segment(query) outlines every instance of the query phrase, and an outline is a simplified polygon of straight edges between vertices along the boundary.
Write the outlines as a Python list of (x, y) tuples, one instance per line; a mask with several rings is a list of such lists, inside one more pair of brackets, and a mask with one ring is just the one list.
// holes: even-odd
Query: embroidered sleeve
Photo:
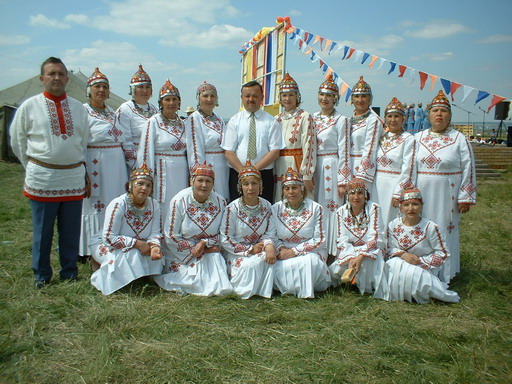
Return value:
[(137, 167), (141, 167), (145, 163), (147, 167), (149, 167), (152, 172), (153, 177), (155, 178), (156, 165), (155, 162), (155, 143), (156, 137), (155, 133), (158, 122), (155, 118), (150, 118), (147, 123), (145, 128), (142, 132), (137, 154), (137, 159), (136, 163)]
[(408, 136), (405, 140), (402, 153), (403, 153), (402, 161), (401, 172), (398, 178), (398, 182), (395, 188), (393, 195), (394, 198), (399, 198), (400, 195), (403, 189), (410, 188), (414, 187), (416, 183), (417, 167), (416, 169), (416, 142), (413, 136)]
[(182, 234), (186, 207), (185, 206), (184, 197), (179, 197), (175, 199), (173, 198), (170, 203), (171, 208), (171, 212), (165, 220), (164, 231), (164, 238), (174, 260), (184, 264), (189, 264), (193, 258), (191, 251), (196, 242), (190, 241), (184, 238)]
[(376, 169), (376, 164), (378, 145), (383, 130), (381, 121), (375, 116), (372, 113), (367, 120), (367, 128), (362, 156), (357, 175), (354, 176), (370, 183), (374, 182), (373, 181)]
[(119, 107), (116, 113), (116, 124), (118, 128), (122, 131), (125, 138), (124, 144), (122, 144), (125, 155), (126, 162), (129, 167), (133, 168), (135, 164), (137, 154), (133, 142), (133, 138), (131, 128), (131, 118), (132, 114), (130, 109), (124, 104)]
[(350, 159), (350, 131), (347, 117), (341, 115), (337, 122), (336, 126), (338, 138), (338, 162), (337, 185), (346, 185), (352, 178), (352, 173), (351, 169), (352, 165)]
[(313, 252), (318, 249), (325, 247), (325, 232), (323, 220), (323, 207), (318, 204), (313, 203), (312, 208), (310, 209), (314, 209), (314, 214), (310, 220), (313, 220), (314, 230), (313, 236), (310, 239), (299, 244), (293, 248), (294, 252), (298, 255), (307, 254), (305, 253)]
[(126, 252), (134, 247), (137, 239), (133, 237), (120, 234), (124, 216), (126, 206), (118, 200), (113, 200), (107, 207), (105, 214), (105, 218), (103, 232), (103, 243), (114, 249), (120, 249)]
[(316, 151), (317, 147), (316, 132), (315, 124), (312, 117), (309, 113), (303, 112), (307, 115), (301, 121), (301, 138), (303, 154), (302, 163), (301, 162), (300, 172), (303, 176), (304, 180), (312, 180), (314, 171), (316, 167), (317, 155)]
[(462, 180), (458, 196), (458, 203), (465, 203), (476, 204), (477, 192), (476, 177), (475, 162), (473, 152), (469, 142), (461, 133), (461, 144), (459, 145), (460, 149), (462, 176)]
[(344, 206), (343, 206), (338, 209), (336, 213), (337, 231), (337, 248), (338, 254), (336, 260), (339, 264), (343, 264), (349, 261), (357, 256), (354, 248), (350, 240), (350, 233), (345, 223), (345, 218), (348, 212), (346, 210)]
[(449, 256), (449, 253), (445, 239), (441, 232), (436, 224), (429, 222), (426, 227), (427, 237), (428, 240), (432, 249), (431, 253), (420, 257), (421, 267), (427, 269), (437, 268), (441, 267)]
[(187, 147), (187, 154), (189, 167), (192, 167), (196, 164), (201, 164), (206, 160), (205, 153), (205, 139), (203, 131), (201, 124), (201, 117), (200, 113), (196, 111), (186, 120), (185, 127)]
[(362, 254), (366, 257), (368, 257), (375, 260), (379, 253), (384, 247), (382, 229), (382, 221), (380, 208), (377, 204), (373, 203), (369, 210), (369, 215), (368, 230), (364, 238), (365, 242), (363, 246), (358, 250), (358, 254)]

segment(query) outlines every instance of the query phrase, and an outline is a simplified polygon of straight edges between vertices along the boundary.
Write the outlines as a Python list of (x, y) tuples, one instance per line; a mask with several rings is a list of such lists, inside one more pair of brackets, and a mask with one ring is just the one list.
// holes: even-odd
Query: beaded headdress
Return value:
[(215, 175), (212, 164), (207, 164), (206, 161), (202, 164), (196, 163), (194, 166), (191, 171), (191, 175), (192, 177), (201, 176), (207, 176), (212, 178), (213, 180), (215, 177)]
[(261, 174), (252, 164), (250, 160), (247, 160), (245, 165), (240, 172), (238, 176), (238, 181), (239, 181), (243, 178), (249, 176), (253, 176), (261, 180)]
[(372, 93), (370, 85), (366, 82), (364, 80), (363, 76), (361, 75), (359, 80), (352, 88), (352, 95), (366, 95), (364, 94), (372, 95)]
[(417, 200), (421, 202), (422, 202), (422, 196), (420, 190), (416, 188), (410, 188), (403, 190), (400, 196), (399, 200), (400, 204), (410, 200)]
[(395, 112), (400, 114), (404, 116), (405, 114), (405, 108), (403, 104), (395, 97), (393, 97), (393, 98), (386, 108), (385, 112), (385, 116), (386, 114)]
[(448, 99), (442, 90), (439, 90), (438, 94), (432, 99), (431, 103), (427, 105), (427, 109), (429, 110), (434, 107), (444, 107), (451, 111), (451, 105)]
[(143, 163), (141, 167), (134, 169), (131, 173), (129, 181), (133, 181), (137, 179), (145, 179), (149, 180), (153, 182), (152, 170), (147, 167), (146, 163)]
[(325, 80), (319, 87), (318, 93), (322, 93), (333, 94), (337, 96), (339, 95), (339, 89), (338, 85), (334, 82), (333, 78), (332, 73), (330, 73)]
[(196, 98), (199, 98), (200, 94), (207, 91), (211, 91), (212, 92), (217, 96), (217, 90), (215, 86), (205, 81), (197, 88), (196, 94)]
[(168, 78), (165, 83), (160, 90), (159, 95), (159, 99), (161, 99), (167, 96), (175, 96), (179, 98), (181, 100), (180, 94), (178, 88), (173, 85)]
[(288, 170), (282, 176), (282, 186), (289, 185), (293, 184), (304, 185), (304, 183), (301, 175), (291, 167), (288, 167)]
[(109, 84), (109, 81), (107, 77), (101, 72), (100, 71), (98, 67), (96, 67), (94, 73), (88, 78), (87, 82), (87, 86), (89, 87), (95, 84), (103, 82)]
[(130, 82), (130, 90), (129, 94), (132, 95), (134, 87), (146, 84), (152, 85), (151, 80), (149, 76), (144, 70), (141, 64), (139, 65), (139, 69), (132, 77), (132, 78)]
[(297, 82), (288, 74), (290, 73), (286, 73), (281, 82), (279, 86), (279, 93), (291, 92), (295, 92), (299, 93), (299, 88)]
[(347, 194), (353, 192), (362, 191), (366, 193), (368, 192), (367, 188), (363, 180), (358, 178), (354, 178), (348, 182), (346, 188), (346, 190)]

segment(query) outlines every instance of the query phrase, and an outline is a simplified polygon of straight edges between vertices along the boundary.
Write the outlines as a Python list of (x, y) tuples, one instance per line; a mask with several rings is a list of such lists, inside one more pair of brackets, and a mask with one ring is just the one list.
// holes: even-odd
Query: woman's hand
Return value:
[(249, 253), (249, 254), (253, 254), (253, 255), (261, 253), (263, 250), (263, 242), (260, 242), (254, 245)]
[(204, 254), (210, 253), (221, 252), (220, 247), (215, 245), (215, 246), (210, 247), (206, 247), (204, 250)]
[(156, 245), (152, 245), (151, 248), (151, 256), (150, 254), (151, 260), (160, 260), (162, 257), (161, 249), (160, 246)]
[(284, 260), (295, 257), (296, 255), (294, 251), (292, 249), (284, 247), (281, 247), (280, 252), (277, 259)]
[(399, 206), (399, 199), (397, 198), (392, 198), (392, 205), (394, 208), (398, 208)]
[(265, 247), (265, 253), (266, 251), (265, 258), (265, 262), (269, 264), (275, 264), (275, 263), (277, 260), (277, 252), (275, 246), (272, 244), (267, 244)]
[(402, 254), (401, 253), (400, 257), (409, 264), (416, 265), (420, 264), (420, 262), (419, 258), (415, 255), (411, 253), (406, 252)]
[(358, 273), (360, 269), (362, 262), (364, 258), (364, 255), (361, 254), (356, 257), (351, 259), (349, 262), (349, 268), (354, 268), (357, 274)]
[(471, 205), (470, 203), (458, 203), (458, 209), (459, 213), (463, 214), (469, 212)]
[(202, 256), (205, 252), (206, 245), (205, 241), (201, 240), (192, 248), (191, 253), (195, 258), (198, 258)]
[(141, 240), (136, 240), (136, 242), (134, 246), (134, 248), (138, 249), (143, 256), (149, 256), (151, 255), (151, 251), (150, 244), (145, 241)]

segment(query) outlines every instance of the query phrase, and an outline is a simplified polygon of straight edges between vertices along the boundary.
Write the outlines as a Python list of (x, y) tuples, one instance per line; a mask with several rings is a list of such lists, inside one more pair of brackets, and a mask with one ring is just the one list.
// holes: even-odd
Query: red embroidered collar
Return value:
[(63, 100), (67, 98), (67, 94), (64, 92), (61, 96), (57, 96), (53, 95), (46, 91), (44, 91), (43, 94), (45, 97), (55, 102), (60, 102)]

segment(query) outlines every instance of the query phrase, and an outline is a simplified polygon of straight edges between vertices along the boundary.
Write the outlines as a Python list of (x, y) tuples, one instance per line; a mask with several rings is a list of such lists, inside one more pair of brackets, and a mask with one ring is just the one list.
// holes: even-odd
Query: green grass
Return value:
[[(387, 303), (343, 289), (332, 289), (313, 300), (302, 300), (291, 297), (241, 300), (233, 296), (221, 298), (183, 297), (163, 291), (148, 282), (140, 281), (106, 298), (89, 284), (90, 271), (88, 266), (80, 264), (80, 280), (75, 283), (54, 282), (42, 290), (34, 290), (30, 259), (31, 228), (29, 203), (21, 194), (23, 171), (20, 165), (0, 163), (0, 177), (2, 181), (0, 218), (0, 383), (507, 383), (512, 381), (511, 263), (512, 171), (499, 181), (482, 181), (479, 186), (479, 203), (463, 219), (462, 238), (462, 271), (451, 287), (461, 295), (461, 303), (451, 305), (438, 302), (423, 306), (407, 303)], [(53, 254), (53, 267), (58, 271), (58, 259)]]

